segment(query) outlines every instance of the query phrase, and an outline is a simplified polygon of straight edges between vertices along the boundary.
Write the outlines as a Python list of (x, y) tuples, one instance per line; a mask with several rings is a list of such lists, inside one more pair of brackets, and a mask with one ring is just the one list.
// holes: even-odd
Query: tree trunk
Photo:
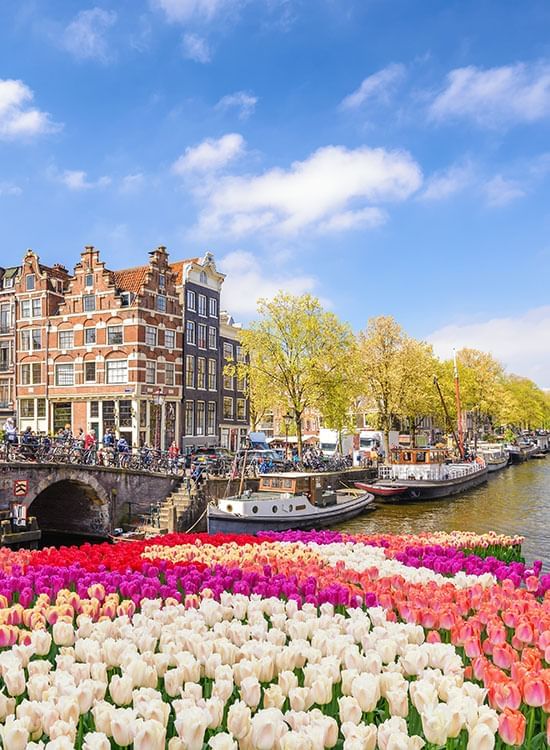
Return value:
[(301, 413), (295, 412), (295, 419), (297, 442), (297, 449), (300, 460), (302, 456), (302, 434), (301, 417)]

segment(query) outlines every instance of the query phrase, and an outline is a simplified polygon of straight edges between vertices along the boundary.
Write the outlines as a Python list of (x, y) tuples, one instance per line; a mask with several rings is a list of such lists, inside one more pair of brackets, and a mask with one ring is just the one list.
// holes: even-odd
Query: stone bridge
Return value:
[[(9, 508), (11, 502), (16, 501), (26, 504), (28, 516), (35, 516), (42, 531), (70, 533), (80, 535), (103, 537), (112, 532), (130, 512), (133, 516), (149, 512), (151, 504), (164, 500), (180, 483), (181, 477), (105, 467), (57, 464), (10, 463), (0, 463), (0, 510)], [(25, 494), (15, 496), (16, 482), (20, 492), (25, 490)]]

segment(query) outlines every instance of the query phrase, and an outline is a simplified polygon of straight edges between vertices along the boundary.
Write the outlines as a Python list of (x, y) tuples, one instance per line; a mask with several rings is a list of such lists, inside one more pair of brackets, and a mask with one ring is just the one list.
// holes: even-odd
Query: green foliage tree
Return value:
[(342, 389), (343, 374), (346, 370), (347, 362), (354, 348), (354, 339), (350, 328), (339, 321), (334, 314), (323, 310), (319, 300), (309, 294), (294, 296), (281, 292), (272, 300), (261, 299), (257, 302), (260, 319), (241, 332), (241, 343), (249, 361), (243, 364), (253, 390), (255, 379), (263, 384), (258, 389), (270, 387), (272, 402), (283, 405), (292, 414), (296, 430), (298, 453), (302, 452), (302, 439), (301, 420), (306, 408), (322, 409), (328, 402), (332, 392), (334, 402), (343, 404)]

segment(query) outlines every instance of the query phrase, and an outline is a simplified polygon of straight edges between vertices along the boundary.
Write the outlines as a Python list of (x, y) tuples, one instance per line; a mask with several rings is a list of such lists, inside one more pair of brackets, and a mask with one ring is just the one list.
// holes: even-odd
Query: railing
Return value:
[(76, 440), (57, 441), (46, 438), (36, 438), (26, 442), (22, 441), (16, 443), (6, 442), (0, 443), (0, 461), (8, 463), (57, 464), (76, 466), (112, 468), (123, 470), (143, 471), (148, 473), (183, 476), (184, 472), (184, 460), (180, 457), (173, 458), (165, 451), (148, 448), (120, 451), (113, 447), (95, 446), (86, 449)]
[(424, 481), (443, 481), (455, 479), (471, 475), (477, 473), (482, 467), (479, 463), (452, 464), (443, 464), (431, 467), (430, 466), (412, 465), (386, 465), (380, 466), (378, 472), (379, 478), (386, 480), (392, 479), (405, 481), (409, 480)]

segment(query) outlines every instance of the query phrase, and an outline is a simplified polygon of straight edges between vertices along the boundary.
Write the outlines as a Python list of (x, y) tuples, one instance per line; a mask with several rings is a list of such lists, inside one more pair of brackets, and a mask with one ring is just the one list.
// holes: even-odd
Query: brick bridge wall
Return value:
[[(151, 503), (164, 500), (180, 483), (180, 478), (133, 471), (124, 471), (102, 467), (69, 466), (56, 464), (0, 463), (0, 509), (9, 507), (10, 502), (18, 499), (28, 507), (28, 515), (35, 515), (42, 530), (71, 532), (91, 536), (105, 536), (118, 526), (123, 518), (128, 515), (128, 503), (131, 503), (132, 515), (148, 513)], [(26, 497), (14, 498), (13, 489), (15, 480), (28, 480), (28, 491)]]

